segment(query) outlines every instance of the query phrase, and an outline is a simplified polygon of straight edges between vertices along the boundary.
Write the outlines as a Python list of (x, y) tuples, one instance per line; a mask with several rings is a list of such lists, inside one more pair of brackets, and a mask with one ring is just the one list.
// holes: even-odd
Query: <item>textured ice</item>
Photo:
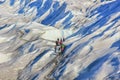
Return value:
[[(120, 0), (0, 0), (0, 80), (120, 80)], [(66, 38), (64, 43), (66, 46), (63, 57), (57, 55), (54, 50), (55, 42), (58, 38), (62, 38)], [(55, 61), (58, 61), (58, 65), (56, 65)]]

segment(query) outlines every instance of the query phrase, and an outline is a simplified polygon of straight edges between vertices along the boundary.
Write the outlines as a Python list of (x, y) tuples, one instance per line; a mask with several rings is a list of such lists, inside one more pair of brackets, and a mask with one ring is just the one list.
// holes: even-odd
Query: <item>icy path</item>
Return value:
[[(46, 80), (48, 74), (48, 79), (52, 78), (56, 80), (119, 80), (120, 78), (120, 4), (120, 0), (87, 0), (89, 1), (81, 0), (17, 0), (1, 0), (0, 3), (0, 80)], [(54, 51), (55, 42), (57, 38), (62, 38), (65, 37), (65, 42), (66, 48), (63, 57), (58, 56)], [(57, 66), (56, 63), (57, 58), (60, 61)]]

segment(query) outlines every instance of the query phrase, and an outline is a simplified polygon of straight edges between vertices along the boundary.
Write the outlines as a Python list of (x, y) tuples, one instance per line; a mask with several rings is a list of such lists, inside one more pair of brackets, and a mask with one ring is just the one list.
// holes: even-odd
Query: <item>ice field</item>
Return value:
[[(0, 0), (0, 80), (120, 80), (120, 0)], [(54, 49), (57, 38), (65, 38), (64, 43), (66, 47), (63, 56), (58, 56)], [(58, 63), (56, 64), (56, 60)]]

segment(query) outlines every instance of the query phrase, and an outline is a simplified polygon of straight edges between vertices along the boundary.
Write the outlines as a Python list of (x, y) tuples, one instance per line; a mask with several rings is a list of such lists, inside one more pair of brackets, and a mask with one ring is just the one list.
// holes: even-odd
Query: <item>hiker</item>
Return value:
[(62, 42), (61, 47), (61, 54), (63, 54), (65, 47), (65, 46)]
[(61, 46), (63, 42), (62, 38), (59, 43), (60, 43)]
[(60, 47), (61, 48), (59, 41), (59, 39), (57, 39), (55, 47), (55, 51), (56, 53), (60, 53), (61, 51)]

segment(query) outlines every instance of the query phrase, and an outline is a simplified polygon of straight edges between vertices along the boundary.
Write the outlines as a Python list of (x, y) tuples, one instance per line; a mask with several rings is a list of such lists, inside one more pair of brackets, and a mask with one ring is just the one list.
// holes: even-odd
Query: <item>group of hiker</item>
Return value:
[(66, 46), (62, 43), (66, 40), (63, 38), (64, 39), (60, 39), (58, 38), (56, 42), (55, 48), (55, 52), (59, 54), (60, 55), (62, 55), (64, 51), (65, 47)]

